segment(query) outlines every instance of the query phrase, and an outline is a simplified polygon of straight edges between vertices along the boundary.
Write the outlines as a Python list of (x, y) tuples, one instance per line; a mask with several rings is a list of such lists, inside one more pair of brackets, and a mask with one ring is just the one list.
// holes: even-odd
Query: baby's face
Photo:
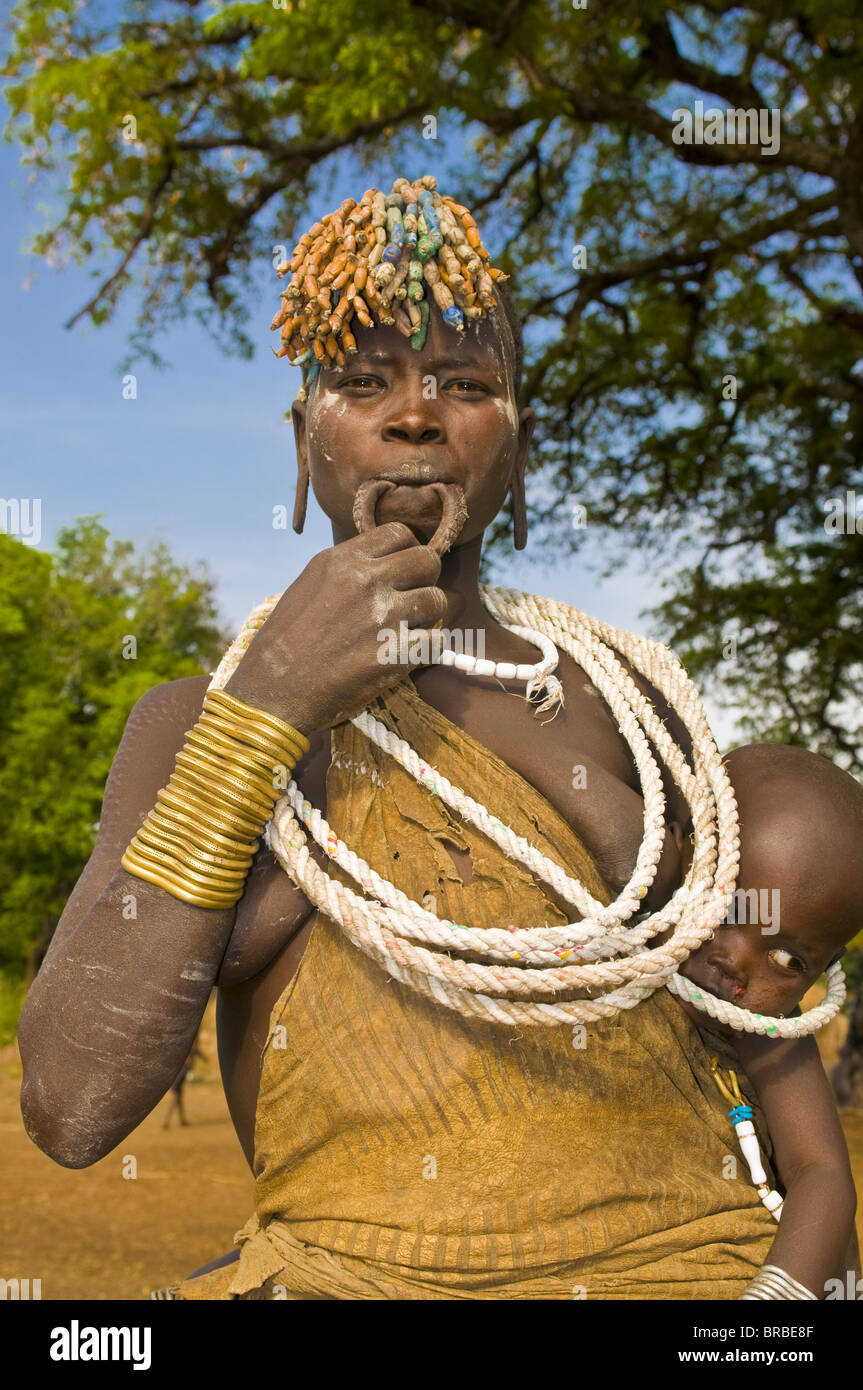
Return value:
[(680, 973), (716, 996), (750, 1011), (773, 1017), (789, 1016), (802, 998), (844, 946), (844, 932), (832, 922), (810, 923), (800, 921), (783, 923), (777, 932), (773, 924), (744, 921), (722, 924), (717, 928), (713, 939), (708, 941), (681, 966)]

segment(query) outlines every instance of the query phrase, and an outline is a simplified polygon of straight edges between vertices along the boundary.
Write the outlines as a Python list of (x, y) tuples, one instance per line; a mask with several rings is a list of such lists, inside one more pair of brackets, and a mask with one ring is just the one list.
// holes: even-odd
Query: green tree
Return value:
[(0, 974), (16, 982), (33, 973), (94, 844), (104, 785), (129, 713), (136, 700), (156, 683), (213, 670), (230, 635), (218, 625), (211, 578), (174, 562), (161, 540), (138, 556), (132, 542), (113, 540), (97, 517), (85, 517), (58, 533), (55, 554), (42, 553), (0, 532), (0, 798)]
[[(551, 547), (571, 549), (596, 536), (610, 567), (635, 550), (665, 564), (671, 592), (655, 617), (697, 678), (731, 689), (758, 735), (812, 746), (863, 773), (863, 726), (860, 709), (863, 548), (851, 514), (834, 533), (824, 530), (831, 499), (863, 498), (861, 367), (863, 332), (863, 20), (857, 0), (759, 0), (729, 8), (718, 0), (679, 5), (561, 0), (289, 0), (215, 5), (198, 0), (130, 4), (114, 22), (75, 0), (22, 0), (7, 64), (12, 135), (23, 140), (27, 167), (64, 182), (64, 212), (33, 244), (45, 256), (94, 262), (97, 248), (115, 258), (78, 314), (101, 323), (133, 285), (141, 295), (133, 352), (147, 352), (155, 328), (189, 312), (223, 329), (228, 347), (251, 352), (243, 311), (249, 286), (271, 272), (272, 248), (303, 228), (346, 152), (367, 170), (433, 172), (477, 212), (494, 260), (510, 272), (530, 334), (526, 391), (541, 409), (530, 518)], [(674, 111), (695, 104), (780, 115), (780, 143), (701, 140), (677, 143)], [(420, 138), (428, 115), (438, 120), (440, 144)], [(585, 531), (566, 521), (574, 502), (586, 508)], [(507, 545), (503, 520), (492, 537), (498, 549)]]

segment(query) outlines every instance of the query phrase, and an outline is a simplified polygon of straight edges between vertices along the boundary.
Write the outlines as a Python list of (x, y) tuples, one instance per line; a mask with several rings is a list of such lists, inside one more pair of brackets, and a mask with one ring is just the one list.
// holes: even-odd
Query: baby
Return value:
[[(735, 750), (725, 761), (740, 814), (741, 859), (735, 892), (724, 925), (682, 965), (680, 973), (713, 994), (752, 1012), (778, 1017), (794, 1014), (803, 996), (863, 926), (863, 789), (852, 777), (817, 755), (788, 746), (755, 745)], [(846, 1284), (846, 1271), (859, 1265), (854, 1228), (856, 1197), (845, 1140), (813, 1036), (783, 1041), (734, 1031), (698, 1012), (692, 1004), (679, 1001), (698, 1025), (721, 1029), (733, 1037), (741, 1063), (761, 1103), (774, 1147), (774, 1169), (786, 1194), (780, 1224), (766, 1263), (784, 1271), (816, 1297), (823, 1297), (827, 1281), (839, 1277)], [(688, 869), (692, 846), (685, 845), (684, 873)]]

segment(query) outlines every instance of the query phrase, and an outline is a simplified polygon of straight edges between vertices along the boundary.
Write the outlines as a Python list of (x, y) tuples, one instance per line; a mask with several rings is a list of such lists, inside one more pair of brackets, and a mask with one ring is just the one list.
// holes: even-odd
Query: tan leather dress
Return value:
[[(711, 1053), (741, 1070), (723, 1037), (704, 1039), (666, 990), (582, 1035), (562, 1026), (517, 1029), (467, 1020), (401, 986), (352, 945), (332, 921), (318, 913), (300, 968), (272, 1011), (270, 1040), (263, 1053), (255, 1136), (255, 1215), (238, 1235), (240, 1261), (171, 1287), (179, 1299), (735, 1299), (763, 1262), (777, 1229), (745, 1174), (726, 1107), (708, 1071)], [(348, 723), (333, 730), (327, 818), (343, 840), (415, 899), (435, 899), (437, 915), (477, 926), (562, 924), (572, 915), (553, 893), (453, 814)], [(580, 879), (604, 903), (610, 896), (578, 836), (535, 789), (424, 701), (407, 681), (379, 703), (378, 715), (447, 776)], [(464, 884), (444, 841), (470, 852), (473, 880)], [(765, 1124), (756, 1107), (757, 1128), (766, 1145)]]

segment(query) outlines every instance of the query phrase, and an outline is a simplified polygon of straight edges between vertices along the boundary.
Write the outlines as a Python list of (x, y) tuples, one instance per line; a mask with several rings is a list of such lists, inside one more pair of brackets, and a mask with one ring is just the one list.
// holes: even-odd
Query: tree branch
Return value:
[(172, 178), (175, 168), (173, 159), (169, 159), (164, 173), (151, 189), (146, 201), (138, 232), (114, 273), (101, 285), (94, 296), (75, 314), (65, 323), (64, 328), (70, 329), (84, 316), (92, 311), (123, 274), (140, 246), (148, 239), (152, 231), (160, 197)]

